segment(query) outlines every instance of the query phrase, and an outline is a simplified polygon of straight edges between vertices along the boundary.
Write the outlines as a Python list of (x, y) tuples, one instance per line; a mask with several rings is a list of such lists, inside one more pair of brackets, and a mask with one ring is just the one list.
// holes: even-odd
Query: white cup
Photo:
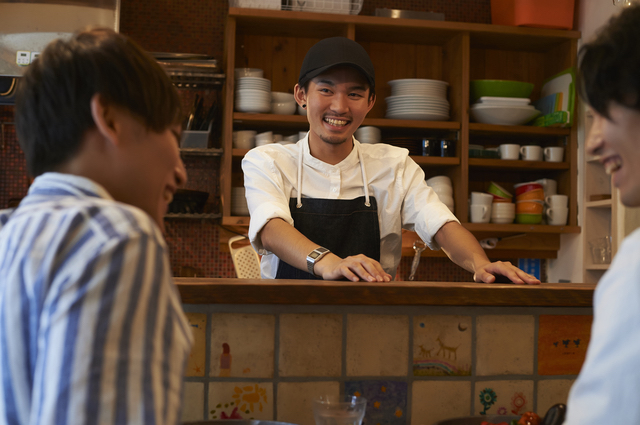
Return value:
[(515, 215), (515, 203), (497, 202), (499, 203), (493, 203), (492, 206), (492, 214), (496, 215), (503, 214), (511, 215)]
[(256, 135), (255, 138), (256, 142), (256, 146), (260, 146), (268, 144), (273, 143), (273, 135), (272, 131), (267, 131), (269, 132), (264, 132)]
[(516, 144), (503, 144), (499, 146), (499, 150), (501, 159), (508, 160), (515, 160), (519, 159), (520, 149), (520, 145)]
[(544, 186), (543, 187), (543, 188), (545, 196), (549, 196), (557, 194), (557, 181), (551, 179), (545, 178), (534, 181)]
[(547, 147), (543, 150), (545, 162), (546, 161), (551, 162), (562, 162), (563, 159), (564, 149), (563, 147)]
[(552, 208), (567, 208), (568, 204), (568, 196), (566, 195), (560, 195), (556, 194), (556, 195), (547, 196), (545, 199), (546, 203)]
[(233, 147), (239, 149), (250, 149), (255, 147), (255, 141), (256, 131), (250, 130), (242, 130), (233, 132)]
[(567, 223), (568, 211), (568, 207), (551, 207), (546, 210), (547, 220), (548, 224), (553, 225), (564, 225)]
[(471, 218), (471, 222), (476, 223), (489, 223), (491, 216), (491, 209), (492, 211), (491, 205), (477, 204), (471, 204), (470, 206)]
[(541, 147), (536, 145), (529, 145), (520, 147), (520, 153), (523, 160), (532, 161), (541, 161), (543, 152)]
[(473, 205), (477, 204), (484, 205), (488, 205), (490, 206), (493, 202), (493, 195), (488, 193), (478, 192), (471, 192), (471, 200), (470, 204)]
[(452, 182), (449, 176), (440, 175), (439, 176), (435, 176), (430, 178), (426, 180), (427, 185), (431, 186), (434, 185), (439, 185), (437, 184), (452, 186)]
[(273, 134), (273, 142), (275, 143), (283, 141), (283, 135), (281, 134)]

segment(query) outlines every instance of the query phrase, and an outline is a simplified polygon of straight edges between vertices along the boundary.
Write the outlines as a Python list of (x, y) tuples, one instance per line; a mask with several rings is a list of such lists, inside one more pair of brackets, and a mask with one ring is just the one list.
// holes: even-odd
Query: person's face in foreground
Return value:
[(340, 144), (350, 140), (353, 134), (361, 124), (374, 103), (374, 99), (369, 100), (369, 86), (364, 76), (357, 70), (348, 66), (337, 66), (331, 68), (322, 74), (312, 79), (309, 83), (306, 95), (307, 115), (310, 126), (311, 137), (316, 137), (329, 144)]
[(640, 206), (640, 111), (622, 106), (612, 101), (609, 106), (609, 112), (610, 118), (606, 118), (593, 111), (594, 119), (586, 146), (588, 153), (597, 157), (604, 166), (607, 173), (611, 175), (613, 185), (619, 189), (621, 202), (628, 207)]

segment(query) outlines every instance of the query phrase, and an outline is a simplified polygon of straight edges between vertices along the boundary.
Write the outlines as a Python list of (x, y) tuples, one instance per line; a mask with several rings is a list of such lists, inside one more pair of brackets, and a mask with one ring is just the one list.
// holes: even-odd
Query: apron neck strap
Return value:
[[(352, 135), (352, 138), (354, 147), (357, 151), (361, 170), (363, 183), (365, 198), (365, 206), (370, 208), (370, 201), (367, 177), (361, 150), (360, 150), (358, 145)], [(302, 170), (304, 151), (303, 147), (299, 156), (298, 163), (298, 168), (297, 179), (298, 183), (297, 192), (297, 200), (296, 207), (299, 208), (302, 206), (301, 198), (302, 188)], [(309, 143), (307, 138), (307, 145)]]

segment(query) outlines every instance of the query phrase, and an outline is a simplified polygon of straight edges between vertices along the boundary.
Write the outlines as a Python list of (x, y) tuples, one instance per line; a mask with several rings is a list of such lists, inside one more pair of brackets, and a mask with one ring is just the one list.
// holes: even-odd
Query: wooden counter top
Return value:
[(183, 303), (188, 304), (284, 304), (307, 305), (425, 305), (448, 306), (525, 306), (548, 307), (591, 307), (595, 284), (556, 284), (526, 285), (504, 284), (481, 284), (462, 282), (400, 282), (378, 283), (355, 283), (344, 281), (323, 281), (239, 279), (205, 278), (175, 278)]

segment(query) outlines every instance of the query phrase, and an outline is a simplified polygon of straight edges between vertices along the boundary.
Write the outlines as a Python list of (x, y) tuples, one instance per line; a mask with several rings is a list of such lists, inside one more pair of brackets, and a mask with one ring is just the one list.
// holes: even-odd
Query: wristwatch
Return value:
[(308, 272), (313, 275), (316, 276), (314, 272), (314, 265), (323, 257), (331, 251), (326, 248), (322, 247), (318, 247), (308, 254), (306, 259), (307, 263)]

